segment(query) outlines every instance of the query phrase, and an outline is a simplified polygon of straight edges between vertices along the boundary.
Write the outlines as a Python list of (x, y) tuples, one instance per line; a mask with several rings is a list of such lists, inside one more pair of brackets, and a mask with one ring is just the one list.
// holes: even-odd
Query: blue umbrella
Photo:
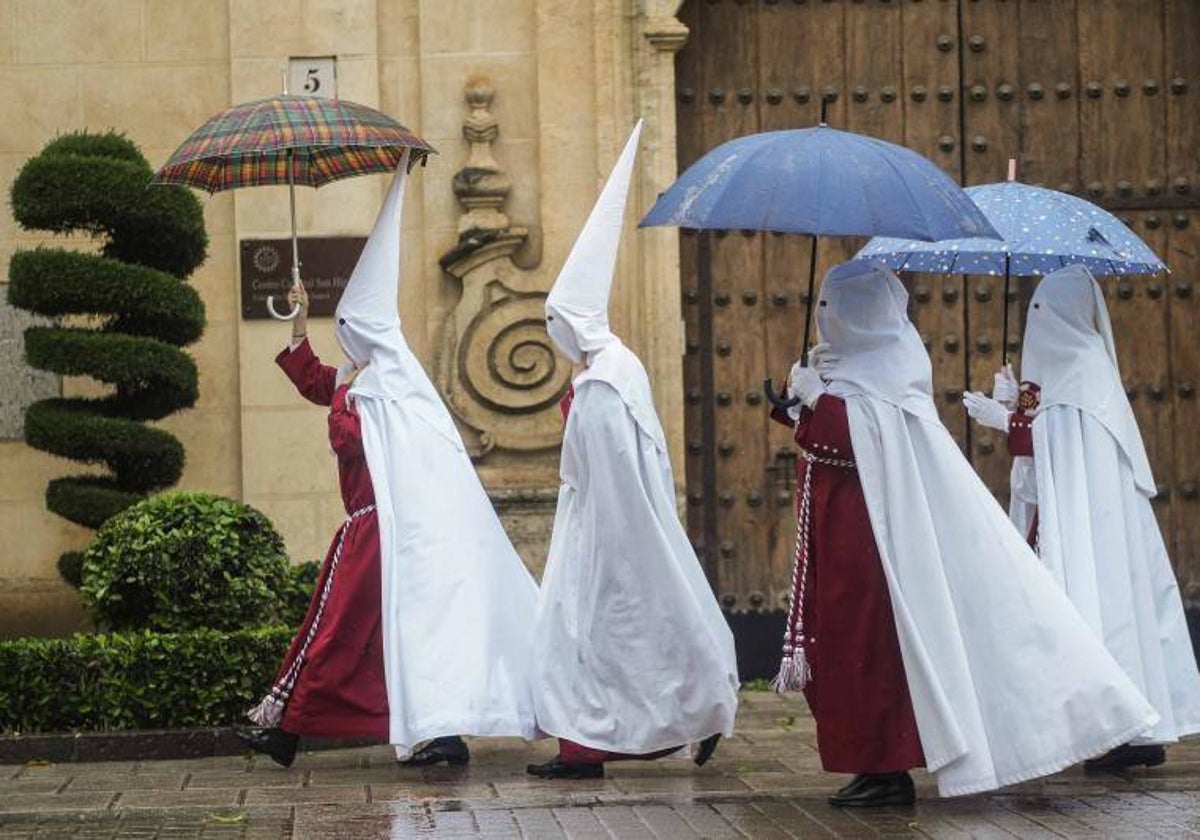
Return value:
[(1003, 239), (967, 238), (931, 243), (910, 238), (875, 237), (855, 257), (881, 262), (896, 270), (951, 274), (986, 274), (1005, 277), (1003, 343), (1007, 363), (1008, 314), (1007, 300), (1011, 276), (1043, 275), (1068, 265), (1078, 264), (1101, 276), (1161, 273), (1166, 266), (1131, 229), (1110, 213), (1088, 201), (1065, 193), (1012, 181), (971, 187), (966, 190)]
[(754, 230), (826, 236), (893, 236), (931, 241), (964, 237), (999, 237), (986, 218), (953, 180), (931, 161), (909, 149), (877, 139), (820, 125), (814, 128), (767, 132), (738, 138), (713, 149), (686, 170), (652, 207), (639, 226), (674, 226), (696, 229)]
[(930, 160), (904, 147), (863, 135), (832, 129), (825, 124), (826, 101), (822, 102), (821, 124), (814, 128), (767, 132), (738, 138), (716, 147), (690, 166), (654, 205), (639, 226), (673, 226), (703, 230), (753, 230), (807, 234), (813, 237), (809, 268), (808, 295), (803, 347), (807, 358), (819, 236), (889, 236), (928, 240), (999, 235), (958, 185)]

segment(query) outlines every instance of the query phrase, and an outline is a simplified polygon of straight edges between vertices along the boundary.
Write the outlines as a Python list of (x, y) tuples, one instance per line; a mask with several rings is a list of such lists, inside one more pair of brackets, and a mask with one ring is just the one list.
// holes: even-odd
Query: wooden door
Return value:
[[(688, 0), (680, 15), (692, 34), (676, 60), (680, 170), (714, 146), (743, 134), (816, 124), (821, 98), (830, 100), (829, 124), (905, 144), (935, 161), (964, 185), (1002, 180), (1010, 157), (1019, 158), (1021, 180), (1081, 194), (1119, 210), (1175, 270), (1170, 278), (1105, 281), (1129, 387), (1164, 494), (1157, 504), (1182, 581), (1200, 598), (1200, 407), (1200, 340), (1191, 332), (1199, 311), (1193, 286), (1200, 264), (1196, 194), (1200, 191), (1200, 119), (1196, 118), (1200, 67), (1200, 4), (1179, 0), (1044, 2), (1025, 0), (813, 2), (770, 0)], [(787, 431), (768, 422), (759, 384), (764, 376), (784, 377), (801, 350), (809, 238), (731, 231), (682, 237), (683, 304), (687, 327), (686, 378), (688, 527), (724, 608), (735, 614), (776, 614), (785, 608), (794, 535), (791, 506), (795, 453)], [(999, 498), (1007, 500), (1008, 457), (1001, 436), (968, 427), (960, 404), (963, 389), (988, 389), (1001, 359), (1002, 284), (998, 278), (907, 276), (911, 312), (933, 360), (936, 396), (944, 420)], [(1023, 310), (1035, 283), (1017, 279), (1009, 301), (1012, 360), (1018, 364)], [(824, 239), (820, 242), (818, 276), (853, 253), (862, 241)], [(697, 258), (704, 247), (711, 251), (707, 276)]]

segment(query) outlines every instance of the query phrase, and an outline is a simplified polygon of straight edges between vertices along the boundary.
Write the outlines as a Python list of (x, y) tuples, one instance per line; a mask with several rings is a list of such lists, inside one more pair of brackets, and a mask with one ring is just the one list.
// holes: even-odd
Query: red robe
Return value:
[[(1017, 407), (1009, 416), (1008, 449), (1012, 457), (1034, 457), (1032, 430), (1033, 417), (1040, 402), (1040, 386), (1034, 383), (1022, 382), (1020, 386)], [(1037, 552), (1038, 517), (1036, 507), (1030, 523), (1027, 542)]]
[(359, 416), (347, 399), (347, 386), (335, 388), (336, 369), (322, 364), (306, 340), (293, 350), (280, 353), (276, 361), (303, 396), (315, 404), (329, 407), (329, 443), (337, 457), (341, 494), (348, 518), (336, 534), (318, 578), (309, 610), (287, 653), (272, 693), (286, 703), (281, 728), (292, 733), (312, 737), (388, 739), (389, 713), (384, 675), (381, 602), (381, 547), (372, 484), (363, 450)]
[[(908, 689), (887, 586), (857, 471), (819, 463), (811, 465), (802, 457), (798, 462), (798, 486), (803, 486), (806, 470), (812, 469), (808, 578), (803, 603), (805, 652), (813, 674), (803, 691), (816, 722), (818, 747), (823, 767), (827, 772), (858, 773), (893, 773), (925, 765)], [(773, 419), (795, 428), (795, 440), (802, 449), (838, 460), (854, 460), (845, 402), (829, 394), (819, 397), (814, 410), (803, 408), (796, 423), (781, 409), (772, 413)]]

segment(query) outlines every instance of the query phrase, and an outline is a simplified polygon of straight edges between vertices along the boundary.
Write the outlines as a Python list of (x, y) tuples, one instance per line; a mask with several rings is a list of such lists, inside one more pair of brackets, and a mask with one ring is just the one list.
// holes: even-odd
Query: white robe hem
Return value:
[(943, 789), (939, 786), (939, 795), (943, 797), (954, 797), (990, 791), (1054, 774), (1091, 758), (1099, 756), (1131, 740), (1138, 734), (1154, 726), (1158, 721), (1159, 715), (1155, 714), (1148, 717), (1139, 724), (1118, 736), (1110, 738), (1094, 746), (1079, 749), (1069, 757), (1053, 760), (1037, 766), (985, 780), (968, 782)]

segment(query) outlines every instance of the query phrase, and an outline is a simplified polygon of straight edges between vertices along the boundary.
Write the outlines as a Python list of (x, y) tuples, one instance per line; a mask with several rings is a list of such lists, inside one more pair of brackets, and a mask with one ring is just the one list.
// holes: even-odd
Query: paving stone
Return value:
[(929, 838), (1200, 837), (1200, 741), (1194, 739), (1171, 749), (1169, 763), (1152, 771), (1090, 778), (1077, 769), (987, 795), (941, 800), (929, 774), (916, 773), (918, 806), (851, 813), (831, 808), (825, 798), (847, 778), (821, 772), (811, 720), (796, 697), (746, 695), (736, 736), (724, 740), (712, 762), (700, 770), (687, 761), (627, 762), (610, 765), (607, 779), (575, 782), (540, 781), (524, 775), (524, 764), (553, 756), (554, 742), (471, 739), (472, 761), (468, 768), (402, 768), (389, 747), (377, 745), (300, 754), (293, 768), (284, 769), (263, 758), (244, 756), (173, 761), (0, 766), (0, 838), (201, 838), (354, 840), (398, 837), (659, 838), (924, 837)]
[(301, 788), (283, 787), (253, 788), (245, 791), (245, 805), (268, 805), (306, 803), (335, 804), (367, 802), (367, 790), (365, 786), (354, 787), (348, 786), (314, 786)]

